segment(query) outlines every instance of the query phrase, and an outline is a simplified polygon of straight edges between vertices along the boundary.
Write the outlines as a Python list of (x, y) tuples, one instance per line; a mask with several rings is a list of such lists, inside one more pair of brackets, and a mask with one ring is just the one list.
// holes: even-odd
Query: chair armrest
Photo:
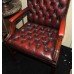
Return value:
[(25, 15), (26, 15), (29, 9), (27, 6), (26, 8), (17, 13), (9, 19), (9, 22), (13, 23), (14, 22), (15, 22), (20, 19)]
[(22, 10), (21, 10), (17, 13), (11, 17), (9, 19), (9, 24), (10, 22), (9, 29), (9, 33), (5, 39), (6, 42), (14, 33), (16, 28), (16, 26), (15, 25), (18, 20), (23, 18), (24, 16), (25, 15), (26, 15), (28, 11), (28, 7), (26, 8)]
[(63, 37), (65, 32), (66, 20), (66, 18), (63, 18), (60, 24), (59, 33), (59, 34), (55, 47), (55, 49), (53, 57), (54, 60), (57, 64), (57, 61), (59, 57), (60, 49), (62, 42)]
[(63, 37), (65, 32), (66, 20), (66, 18), (63, 18), (60, 24), (59, 32), (59, 36), (62, 36)]

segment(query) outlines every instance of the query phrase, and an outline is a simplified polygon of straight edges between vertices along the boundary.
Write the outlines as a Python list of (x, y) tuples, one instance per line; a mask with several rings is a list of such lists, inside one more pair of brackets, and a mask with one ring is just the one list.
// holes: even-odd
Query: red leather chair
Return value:
[[(10, 29), (10, 31), (6, 39), (5, 38), (6, 43), (10, 46), (12, 46), (20, 51), (21, 51), (30, 55), (32, 55), (36, 57), (37, 58), (47, 61), (47, 62), (52, 64), (55, 65), (57, 64), (58, 59), (60, 51), (60, 48), (62, 41), (65, 31), (66, 21), (66, 16), (69, 5), (70, 0), (27, 0), (28, 7), (22, 10), (15, 15), (9, 19), (10, 23), (9, 31)], [(25, 23), (23, 27), (18, 30), (17, 31), (15, 25), (17, 21), (21, 19), (25, 16), (27, 15), (28, 21), (29, 22)]]

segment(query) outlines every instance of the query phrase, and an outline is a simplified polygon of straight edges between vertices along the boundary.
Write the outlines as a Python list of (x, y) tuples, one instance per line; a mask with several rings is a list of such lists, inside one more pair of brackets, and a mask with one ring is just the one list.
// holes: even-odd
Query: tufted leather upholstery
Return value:
[(36, 55), (40, 57), (43, 57), (45, 59), (49, 59), (47, 60), (51, 59), (52, 61), (54, 49), (55, 48), (55, 44), (57, 39), (57, 35), (58, 31), (54, 29), (49, 28), (44, 26), (39, 26), (41, 25), (31, 23), (27, 23), (26, 26), (25, 26), (20, 30), (18, 31), (20, 32), (16, 32), (9, 40), (9, 43), (15, 45), (20, 48), (21, 48), (25, 51), (30, 53), (31, 55), (31, 53)]
[(62, 17), (66, 15), (67, 8), (68, 0), (28, 0), (28, 6), (30, 9), (30, 13), (29, 11), (28, 17), (29, 21), (34, 23), (38, 23), (42, 25), (50, 26), (55, 28), (59, 28), (59, 24)]
[[(56, 65), (59, 56), (60, 48), (65, 29), (65, 21), (66, 23), (65, 19), (68, 7), (69, 0), (28, 0), (28, 7), (25, 9), (21, 11), (11, 18), (10, 19), (9, 21), (11, 22), (10, 28), (10, 32), (6, 40), (8, 44), (12, 45), (17, 48), (21, 51), (26, 52), (35, 56), (36, 57), (43, 59), (44, 59), (49, 62), (50, 61), (52, 62), (50, 63), (55, 63)], [(14, 23), (23, 17), (24, 14), (28, 14), (28, 21), (29, 19), (28, 23), (25, 24), (22, 28), (15, 32), (15, 27)], [(60, 25), (60, 30), (59, 28)], [(27, 13), (28, 12), (30, 13)], [(59, 36), (60, 35), (62, 36)]]

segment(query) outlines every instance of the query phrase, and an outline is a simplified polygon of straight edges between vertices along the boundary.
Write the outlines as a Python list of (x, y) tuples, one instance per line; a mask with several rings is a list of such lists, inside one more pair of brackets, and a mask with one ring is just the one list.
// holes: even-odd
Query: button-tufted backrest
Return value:
[(41, 25), (44, 25), (56, 28), (59, 28), (59, 24), (63, 16), (64, 17), (65, 16), (68, 8), (69, 2), (69, 0), (28, 0), (28, 6), (30, 9), (30, 11), (28, 15), (28, 19), (30, 22), (37, 23)]

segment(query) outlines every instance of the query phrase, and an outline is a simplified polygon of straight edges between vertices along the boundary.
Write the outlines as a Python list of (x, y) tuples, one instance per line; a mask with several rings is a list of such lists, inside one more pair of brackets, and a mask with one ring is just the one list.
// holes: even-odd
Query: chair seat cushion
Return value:
[(52, 29), (49, 27), (43, 26), (42, 24), (42, 26), (37, 24), (31, 23), (27, 23), (20, 29), (12, 36), (10, 38), (8, 41), (8, 42), (18, 48), (20, 48), (18, 49), (24, 52), (28, 52), (26, 53), (32, 54), (37, 57), (44, 59), (46, 59), (50, 61), (54, 60), (53, 59), (53, 55), (55, 48), (56, 42), (58, 35), (58, 31), (54, 29)]

